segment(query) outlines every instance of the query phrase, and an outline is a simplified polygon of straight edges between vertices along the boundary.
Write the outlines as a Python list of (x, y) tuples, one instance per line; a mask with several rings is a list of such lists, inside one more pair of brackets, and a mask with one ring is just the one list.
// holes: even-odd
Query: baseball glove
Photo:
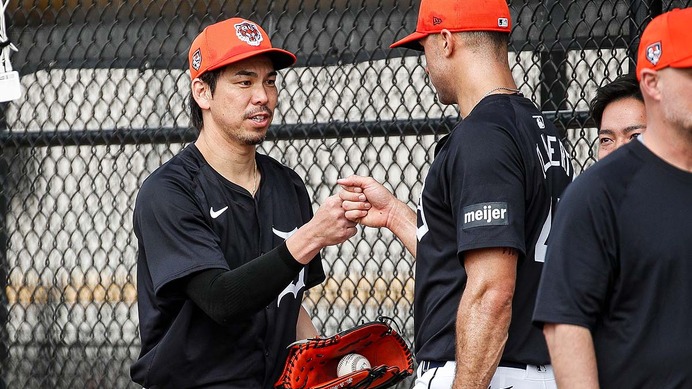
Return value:
[[(383, 321), (389, 318), (379, 317), (377, 321), (365, 323), (327, 338), (318, 338), (299, 341), (289, 345), (289, 354), (281, 376), (274, 386), (278, 389), (337, 389), (347, 388), (370, 389), (391, 387), (413, 373), (413, 357), (410, 349), (401, 336), (388, 324)], [(361, 354), (369, 360), (371, 368), (355, 371), (341, 377), (337, 377), (337, 365), (342, 357), (350, 353)]]

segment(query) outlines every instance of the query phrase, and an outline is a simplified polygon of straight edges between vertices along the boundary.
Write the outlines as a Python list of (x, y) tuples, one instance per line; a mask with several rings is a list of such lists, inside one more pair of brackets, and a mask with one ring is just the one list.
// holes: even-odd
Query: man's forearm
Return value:
[(305, 307), (301, 305), (297, 322), (296, 331), (296, 340), (315, 338), (319, 337), (319, 333), (312, 322), (310, 316)]
[(404, 245), (409, 252), (416, 258), (417, 240), (416, 236), (417, 230), (417, 217), (415, 212), (403, 202), (398, 201), (391, 218), (387, 224), (387, 228), (391, 230)]
[(512, 313), (512, 301), (514, 292), (518, 254), (515, 248), (499, 247), (473, 250), (464, 253), (463, 261), (467, 276), (467, 283), (462, 295), (457, 314), (456, 335), (456, 361), (457, 365), (454, 389), (468, 388), (487, 389), (503, 352), (508, 335), (508, 331)]
[(467, 290), (462, 297), (457, 315), (456, 375), (453, 389), (484, 389), (488, 388), (502, 354), (507, 338), (509, 325), (511, 317), (511, 294), (508, 298), (498, 295), (475, 296)]
[(574, 325), (546, 323), (544, 327), (544, 332), (550, 353), (551, 361), (555, 374), (559, 389), (599, 389), (596, 359), (592, 336), (588, 328)]

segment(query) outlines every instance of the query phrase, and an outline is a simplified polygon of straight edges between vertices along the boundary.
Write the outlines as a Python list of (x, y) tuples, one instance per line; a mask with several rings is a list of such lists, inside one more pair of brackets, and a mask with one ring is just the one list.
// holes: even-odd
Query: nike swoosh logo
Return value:
[(219, 216), (225, 212), (228, 208), (228, 206), (225, 207), (217, 211), (214, 210), (213, 207), (210, 207), (210, 216), (214, 219), (218, 218)]
[(274, 228), (272, 228), (273, 233), (277, 236), (284, 239), (284, 240), (289, 238), (291, 236), (297, 231), (297, 227), (296, 227), (292, 230), (287, 232), (278, 230)]

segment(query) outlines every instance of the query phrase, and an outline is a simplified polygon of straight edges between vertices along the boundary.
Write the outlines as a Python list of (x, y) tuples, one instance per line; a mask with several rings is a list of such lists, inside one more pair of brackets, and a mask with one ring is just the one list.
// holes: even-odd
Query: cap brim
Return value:
[(275, 48), (266, 50), (266, 54), (271, 58), (276, 70), (284, 69), (291, 66), (295, 64), (297, 60), (296, 56), (292, 53), (288, 51)]
[(428, 35), (430, 35), (426, 33), (415, 32), (390, 45), (390, 48), (396, 48), (400, 47), (419, 51), (423, 51), (423, 47), (419, 41)]
[(297, 59), (295, 55), (288, 51), (276, 48), (268, 48), (266, 49), (253, 51), (231, 57), (212, 66), (205, 70), (205, 72), (217, 69), (255, 56), (264, 55), (268, 56), (274, 65), (275, 70), (279, 70), (291, 66), (296, 63)]

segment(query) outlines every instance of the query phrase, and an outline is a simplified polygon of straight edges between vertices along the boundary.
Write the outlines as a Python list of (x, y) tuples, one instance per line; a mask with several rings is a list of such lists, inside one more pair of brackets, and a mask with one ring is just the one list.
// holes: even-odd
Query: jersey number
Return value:
[(552, 219), (552, 202), (551, 202), (548, 214), (544, 222), (541, 230), (540, 235), (535, 246), (534, 257), (536, 262), (545, 262), (545, 258), (547, 249), (547, 242), (549, 234), (551, 229)]

